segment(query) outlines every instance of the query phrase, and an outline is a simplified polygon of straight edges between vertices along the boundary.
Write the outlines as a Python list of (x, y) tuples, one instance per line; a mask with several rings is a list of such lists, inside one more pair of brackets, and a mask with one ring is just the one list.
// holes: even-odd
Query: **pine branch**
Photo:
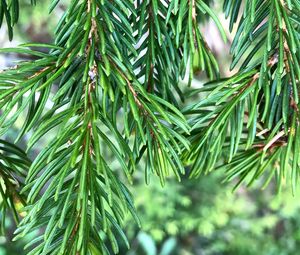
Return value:
[(174, 23), (173, 19), (168, 19), (172, 11), (172, 5), (171, 1), (164, 2), (155, 0), (137, 1), (137, 15), (138, 19), (134, 23), (136, 32), (136, 36), (138, 52), (138, 57), (134, 59), (135, 63), (134, 68), (137, 73), (137, 78), (143, 83), (146, 90), (151, 93), (154, 93), (163, 98), (176, 105), (178, 105), (177, 100), (174, 94), (174, 89), (183, 101), (183, 95), (178, 85), (180, 76), (184, 78), (185, 72), (181, 67), (180, 52), (177, 48), (174, 41)]
[[(182, 61), (181, 65), (184, 70), (189, 70), (189, 84), (191, 84), (195, 72), (205, 71), (210, 79), (219, 78), (219, 69), (217, 61), (209, 48), (199, 28), (199, 23), (206, 17), (203, 15), (207, 15), (214, 20), (221, 34), (224, 41), (226, 41), (226, 36), (224, 30), (217, 17), (213, 12), (205, 1), (201, 0), (186, 0), (184, 1), (180, 1), (178, 8), (178, 13), (176, 9), (175, 11), (177, 15), (176, 30), (176, 45), (181, 48), (182, 55), (181, 57)], [(176, 5), (176, 1), (174, 1), (174, 6)]]
[(215, 15), (204, 1), (183, 1), (179, 3), (178, 1), (163, 1), (149, 0), (137, 2), (137, 13), (138, 19), (134, 24), (137, 31), (137, 46), (139, 55), (135, 62), (134, 68), (137, 73), (137, 77), (148, 91), (153, 92), (179, 107), (174, 93), (174, 89), (178, 94), (182, 102), (184, 98), (179, 85), (179, 81), (185, 77), (187, 69), (189, 69), (189, 84), (193, 77), (193, 73), (200, 70), (206, 70), (211, 79), (218, 76), (218, 66), (214, 57), (207, 45), (199, 29), (198, 23), (204, 19), (204, 14), (208, 13), (215, 21), (219, 28), (225, 40), (226, 38), (222, 26)]
[[(128, 211), (137, 219), (130, 195), (107, 156), (107, 152), (113, 155), (123, 173), (131, 183), (133, 170), (144, 156), (147, 162), (145, 173), (147, 183), (152, 172), (159, 176), (162, 184), (172, 170), (179, 179), (184, 170), (180, 157), (183, 147), (188, 148), (189, 144), (181, 133), (190, 131), (185, 119), (176, 107), (143, 87), (135, 73), (129, 55), (136, 55), (133, 45), (136, 43), (130, 23), (130, 15), (135, 15), (135, 9), (132, 3), (86, 0), (87, 1), (72, 1), (57, 27), (55, 45), (27, 44), (15, 49), (2, 49), (2, 53), (14, 51), (37, 56), (37, 60), (21, 62), (14, 68), (6, 70), (0, 75), (0, 79), (3, 84), (0, 102), (4, 112), (0, 122), (0, 128), (2, 135), (11, 127), (22, 113), (27, 110), (27, 118), (17, 139), (30, 131), (34, 131), (28, 143), (28, 151), (53, 128), (60, 128), (57, 135), (37, 156), (30, 168), (23, 191), (29, 193), (28, 198), (27, 216), (22, 221), (17, 231), (17, 239), (39, 228), (46, 230), (25, 247), (35, 247), (27, 254), (83, 254), (99, 252), (107, 255), (111, 249), (118, 254), (117, 234), (128, 245), (126, 238), (121, 229), (122, 221)], [(49, 54), (27, 49), (41, 46), (48, 48)], [(53, 106), (45, 111), (45, 103), (53, 100)], [(110, 241), (111, 247), (106, 247), (106, 238)]]
[[(58, 124), (62, 124), (62, 130), (57, 137), (36, 159), (30, 169), (27, 179), (27, 185), (23, 191), (30, 190), (28, 200), (33, 206), (27, 216), (20, 225), (18, 238), (32, 231), (37, 227), (46, 226), (45, 233), (29, 244), (37, 246), (28, 254), (66, 254), (94, 252), (109, 253), (103, 238), (103, 232), (110, 239), (114, 253), (118, 253), (118, 246), (115, 235), (116, 231), (128, 245), (126, 238), (119, 225), (128, 209), (133, 213), (133, 205), (127, 190), (122, 183), (118, 180), (106, 161), (104, 161), (103, 151), (100, 147), (100, 138), (115, 154), (121, 166), (130, 179), (130, 174), (125, 161), (125, 156), (118, 151), (129, 151), (124, 141), (120, 150), (98, 127), (100, 119), (109, 129), (114, 129), (109, 120), (103, 116), (103, 111), (99, 109), (97, 103), (99, 96), (96, 86), (99, 86), (98, 66), (108, 72), (110, 68), (109, 63), (115, 55), (111, 55), (105, 63), (106, 54), (101, 55), (101, 60), (97, 62), (95, 44), (100, 43), (96, 20), (98, 6), (93, 0), (79, 4), (82, 14), (81, 22), (85, 29), (82, 33), (84, 38), (75, 49), (76, 53), (69, 51), (68, 45), (61, 43), (67, 49), (58, 53), (56, 61), (47, 66), (42, 68), (29, 77), (30, 82), (38, 86), (32, 90), (50, 89), (53, 82), (61, 77), (59, 86), (66, 90), (71, 89), (73, 93), (70, 98), (70, 107), (55, 114), (65, 103), (66, 94), (58, 93), (56, 94), (54, 111), (50, 111), (43, 117), (45, 122), (39, 127), (29, 143), (30, 147), (36, 142), (40, 136)], [(71, 62), (65, 63), (71, 59), (71, 53), (76, 58), (75, 65), (81, 72), (77, 78), (78, 71), (69, 81), (67, 75), (74, 71)], [(123, 139), (115, 128), (114, 132), (118, 139)], [(45, 57), (40, 61), (49, 64), (49, 59)], [(47, 183), (47, 192), (40, 193)], [(34, 68), (34, 63), (28, 63), (29, 68)], [(68, 59), (63, 59), (59, 57), (69, 55)], [(47, 74), (46, 82), (41, 81)], [(86, 10), (87, 15), (82, 16)], [(51, 71), (51, 76), (47, 75)]]
[[(229, 163), (223, 166), (230, 172), (230, 176), (240, 176), (240, 181), (247, 179), (251, 184), (253, 180), (248, 176), (259, 176), (276, 162), (276, 157), (280, 157), (282, 161), (278, 168), (279, 184), (289, 171), (293, 188), (295, 189), (299, 169), (298, 160), (298, 142), (295, 134), (299, 128), (299, 102), (298, 98), (299, 68), (299, 54), (300, 46), (297, 37), (299, 33), (299, 23), (294, 21), (299, 19), (299, 4), (296, 0), (286, 4), (282, 1), (247, 1), (245, 7), (244, 14), (241, 18), (236, 35), (232, 45), (233, 60), (232, 67), (242, 60), (245, 54), (239, 73), (227, 80), (208, 84), (201, 90), (209, 93), (206, 99), (186, 110), (188, 114), (198, 114), (192, 119), (194, 128), (192, 139), (195, 150), (186, 154), (187, 160), (194, 162), (192, 175), (199, 175), (204, 168), (206, 172), (213, 169), (217, 161), (223, 154)], [(225, 5), (227, 13), (231, 9), (231, 23), (238, 16), (239, 2), (232, 6), (233, 1), (226, 1)], [(250, 154), (255, 158), (249, 166), (240, 163), (235, 166), (232, 162), (249, 162)], [(262, 142), (259, 135), (262, 130), (265, 134)], [(256, 52), (263, 52), (263, 57)], [(208, 106), (211, 110), (205, 113)], [(253, 8), (247, 9), (251, 3)], [(237, 161), (241, 156), (243, 160)], [(274, 170), (270, 177), (276, 172)]]
[[(169, 1), (147, 0), (143, 1), (75, 0), (70, 2), (55, 31), (55, 40), (53, 44), (25, 44), (13, 49), (1, 49), (1, 53), (14, 52), (35, 56), (35, 60), (19, 62), (17, 66), (0, 72), (0, 107), (3, 113), (0, 118), (0, 135), (4, 135), (25, 112), (26, 118), (16, 140), (33, 131), (27, 146), (28, 151), (50, 131), (57, 130), (57, 134), (38, 155), (30, 166), (22, 193), (27, 198), (26, 215), (16, 233), (18, 238), (38, 229), (45, 230), (26, 246), (32, 250), (27, 254), (103, 254), (118, 253), (118, 240), (122, 239), (129, 246), (122, 229), (123, 220), (128, 211), (138, 221), (130, 194), (125, 186), (125, 177), (130, 184), (135, 170), (141, 161), (145, 162), (145, 179), (148, 184), (152, 173), (159, 176), (162, 186), (172, 171), (179, 180), (185, 171), (182, 159), (193, 166), (191, 176), (221, 168), (226, 171), (228, 181), (238, 177), (237, 188), (243, 181), (250, 185), (261, 176), (266, 186), (275, 174), (278, 184), (289, 175), (294, 189), (299, 173), (299, 91), (299, 21), (300, 6), (298, 0), (245, 1), (245, 5), (240, 1), (224, 0), (224, 13), (231, 18), (230, 30), (238, 20), (236, 35), (231, 48), (233, 59), (231, 67), (241, 64), (239, 72), (227, 79), (218, 79), (218, 65), (197, 25), (207, 16), (214, 20), (225, 40), (221, 24), (205, 0)], [(178, 96), (185, 100), (178, 84), (186, 72), (188, 68), (190, 83), (196, 70), (206, 71), (210, 79), (215, 79), (194, 92), (204, 96), (200, 101), (183, 109), (185, 116), (179, 110)], [(22, 160), (25, 170), (25, 154), (15, 154), (21, 158), (12, 162), (12, 167), (4, 159), (5, 178), (11, 181), (14, 174), (21, 170), (19, 164)], [(4, 193), (10, 190), (11, 182), (6, 182), (2, 193), (12, 207), (11, 197)], [(36, 52), (35, 47), (48, 48), (48, 53)], [(60, 0), (52, 0), (50, 12), (57, 6)], [(9, 21), (8, 14), (3, 12), (10, 27), (14, 24)], [(189, 125), (184, 117), (189, 116)], [(11, 5), (4, 8), (10, 11)]]

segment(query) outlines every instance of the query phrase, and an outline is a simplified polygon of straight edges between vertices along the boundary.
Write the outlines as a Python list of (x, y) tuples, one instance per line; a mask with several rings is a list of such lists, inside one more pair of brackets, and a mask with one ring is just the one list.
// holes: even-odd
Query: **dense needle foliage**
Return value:
[[(231, 67), (239, 66), (239, 71), (231, 77), (220, 78), (218, 64), (197, 24), (208, 18), (213, 19), (225, 41), (226, 35), (211, 6), (211, 1), (197, 0), (143, 0), (134, 1), (82, 0), (71, 0), (57, 25), (53, 44), (27, 43), (16, 48), (0, 49), (2, 53), (14, 52), (29, 56), (33, 60), (22, 61), (0, 73), (0, 136), (5, 135), (23, 113), (27, 116), (15, 142), (30, 133), (30, 139), (27, 145), (27, 153), (51, 130), (56, 130), (57, 134), (41, 151), (32, 162), (27, 158), (27, 154), (11, 143), (0, 140), (1, 212), (2, 228), (7, 208), (11, 209), (17, 221), (21, 219), (15, 234), (17, 239), (37, 230), (42, 230), (27, 246), (29, 254), (103, 254), (118, 253), (120, 239), (130, 248), (122, 229), (122, 223), (128, 212), (139, 222), (130, 193), (126, 187), (133, 179), (135, 168), (144, 166), (145, 180), (148, 184), (152, 174), (157, 175), (163, 186), (168, 175), (174, 174), (179, 181), (189, 165), (191, 177), (224, 167), (227, 172), (226, 181), (238, 177), (237, 186), (244, 181), (250, 184), (259, 177), (265, 178), (265, 186), (275, 174), (279, 184), (289, 176), (295, 189), (299, 173), (299, 88), (300, 71), (299, 66), (300, 0), (224, 0), (224, 13), (230, 20), (230, 30), (236, 29), (231, 51), (233, 58)], [(194, 72), (204, 71), (211, 81), (190, 93), (200, 95), (200, 100), (182, 108), (183, 103), (187, 96), (183, 93), (180, 82), (187, 74), (190, 85)], [(0, 25), (6, 23), (10, 40), (19, 15), (19, 0), (1, 0), (0, 5)], [(61, 1), (53, 0), (50, 6), (50, 15)], [(107, 154), (111, 154), (115, 157), (110, 161)]]

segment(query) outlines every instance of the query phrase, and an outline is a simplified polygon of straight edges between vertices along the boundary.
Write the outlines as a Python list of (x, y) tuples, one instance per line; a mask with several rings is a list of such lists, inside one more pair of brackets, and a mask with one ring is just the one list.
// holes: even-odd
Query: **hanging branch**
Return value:
[[(205, 19), (205, 15), (207, 15), (213, 19), (219, 30), (225, 43), (226, 41), (226, 34), (219, 20), (206, 2), (202, 0), (185, 0), (178, 3), (178, 12), (175, 8), (175, 13), (177, 17), (176, 28), (176, 45), (181, 48), (182, 56), (181, 65), (184, 71), (189, 70), (189, 86), (191, 83), (195, 72), (201, 71), (205, 71), (210, 79), (219, 78), (219, 69), (218, 64), (213, 54), (207, 44), (199, 28), (199, 22)], [(174, 0), (172, 6), (175, 6), (177, 1)]]
[[(31, 165), (23, 192), (28, 194), (27, 216), (23, 219), (16, 233), (16, 240), (37, 229), (46, 229), (25, 247), (35, 247), (27, 254), (83, 254), (99, 252), (107, 255), (111, 249), (117, 254), (119, 236), (129, 245), (121, 228), (122, 222), (128, 211), (137, 219), (130, 195), (107, 154), (111, 154), (128, 181), (132, 182), (132, 173), (142, 157), (147, 161), (145, 173), (147, 183), (151, 172), (159, 176), (162, 185), (172, 170), (179, 180), (181, 175), (185, 172), (179, 156), (183, 148), (188, 149), (189, 144), (181, 133), (188, 132), (189, 128), (182, 113), (170, 103), (161, 98), (153, 91), (147, 91), (136, 76), (129, 55), (137, 55), (133, 46), (136, 42), (129, 21), (135, 13), (133, 3), (87, 0), (84, 1), (72, 1), (58, 25), (54, 44), (24, 44), (14, 49), (1, 49), (2, 52), (17, 52), (36, 56), (37, 60), (21, 62), (16, 66), (1, 73), (0, 80), (3, 84), (0, 102), (4, 113), (0, 119), (0, 131), (3, 135), (16, 121), (22, 112), (27, 111), (27, 117), (18, 136), (18, 140), (33, 129), (33, 133), (28, 143), (27, 150), (31, 149), (37, 142), (51, 130), (58, 129), (57, 135), (39, 154)], [(41, 46), (49, 49), (49, 53), (42, 53), (33, 49)], [(50, 101), (54, 102), (51, 108), (45, 110), (45, 104)], [(58, 1), (54, 1), (51, 6), (51, 10), (55, 7)], [(107, 247), (106, 238), (110, 241), (111, 247)]]
[(177, 99), (174, 90), (178, 94), (182, 101), (183, 99), (183, 94), (179, 86), (179, 77), (184, 77), (185, 72), (180, 65), (180, 52), (177, 48), (174, 41), (174, 33), (173, 29), (174, 25), (174, 20), (169, 18), (171, 10), (172, 10), (171, 1), (141, 0), (137, 2), (137, 21), (134, 21), (134, 28), (136, 31), (136, 35), (138, 56), (134, 58), (135, 63), (134, 67), (137, 73), (137, 77), (148, 92), (153, 93), (178, 106)]
[[(132, 183), (135, 169), (143, 160), (145, 167), (145, 180), (149, 184), (151, 174), (158, 176), (163, 186), (171, 171), (179, 180), (185, 171), (184, 164), (191, 165), (191, 176), (221, 168), (227, 172), (227, 181), (238, 177), (237, 186), (244, 181), (249, 185), (261, 176), (266, 186), (275, 174), (279, 183), (289, 175), (295, 190), (299, 172), (299, 91), (299, 20), (300, 6), (298, 0), (254, 0), (238, 1), (225, 0), (224, 9), (226, 16), (230, 17), (230, 30), (237, 24), (237, 30), (231, 49), (233, 57), (231, 68), (239, 66), (239, 71), (231, 77), (219, 80), (218, 65), (197, 25), (207, 16), (214, 20), (225, 40), (225, 34), (220, 23), (209, 6), (209, 1), (197, 0), (143, 1), (71, 0), (57, 26), (54, 44), (40, 44), (28, 43), (12, 49), (0, 49), (1, 53), (14, 52), (35, 56), (34, 60), (19, 62), (16, 66), (0, 72), (0, 135), (6, 134), (22, 114), (27, 114), (16, 141), (32, 131), (27, 146), (28, 151), (50, 131), (57, 133), (30, 164), (23, 152), (4, 141), (0, 162), (2, 210), (4, 216), (6, 208), (11, 208), (19, 219), (18, 204), (26, 198), (25, 216), (16, 232), (16, 239), (36, 230), (42, 230), (25, 248), (30, 248), (29, 254), (103, 254), (118, 253), (119, 239), (129, 245), (122, 230), (123, 220), (128, 212), (138, 221), (130, 194), (123, 182)], [(210, 79), (217, 79), (192, 92), (206, 96), (198, 102), (185, 107), (182, 113), (178, 99), (185, 100), (178, 84), (185, 74), (189, 69), (189, 84), (196, 70), (205, 70)], [(0, 6), (0, 25), (5, 15), (11, 39), (13, 26), (18, 19), (17, 8), (19, 2), (2, 0)], [(52, 0), (50, 7), (51, 13), (60, 1)], [(47, 54), (33, 49), (38, 47), (48, 48)], [(184, 118), (189, 116), (189, 125)], [(22, 182), (26, 174), (26, 185)]]
[[(186, 160), (194, 162), (192, 175), (199, 175), (203, 170), (208, 171), (212, 170), (223, 154), (229, 163), (223, 164), (229, 175), (228, 180), (238, 176), (240, 177), (239, 185), (244, 179), (250, 184), (270, 168), (270, 173), (266, 179), (267, 184), (273, 175), (277, 173), (279, 185), (286, 175), (291, 176), (292, 185), (294, 190), (298, 177), (298, 142), (296, 138), (299, 127), (299, 112), (298, 87), (300, 75), (299, 70), (299, 51), (300, 47), (298, 37), (300, 31), (298, 22), (300, 5), (297, 1), (286, 2), (274, 0), (272, 1), (246, 1), (244, 13), (241, 17), (233, 43), (231, 51), (233, 55), (232, 68), (242, 61), (240, 72), (231, 78), (218, 82), (209, 83), (198, 91), (208, 93), (207, 98), (199, 103), (186, 109), (187, 114), (197, 114), (192, 120), (193, 129), (191, 138), (195, 149), (186, 154)], [(233, 1), (225, 1), (224, 8), (226, 13), (231, 15), (231, 28), (237, 18), (240, 7), (237, 1), (233, 7)], [(276, 163), (278, 156), (281, 160), (280, 164)], [(275, 163), (277, 171), (272, 170)], [(256, 54), (263, 51), (263, 56)], [(203, 112), (199, 116), (198, 112)]]
[[(30, 190), (27, 202), (33, 205), (28, 214), (21, 223), (17, 233), (16, 239), (21, 237), (41, 226), (45, 226), (45, 232), (33, 240), (27, 247), (35, 246), (28, 254), (69, 254), (93, 252), (109, 253), (110, 248), (106, 247), (105, 240), (106, 236), (110, 241), (113, 251), (118, 254), (117, 234), (129, 245), (120, 227), (123, 218), (129, 209), (136, 219), (131, 198), (128, 191), (115, 175), (114, 171), (104, 159), (102, 142), (115, 154), (121, 167), (129, 179), (131, 178), (126, 161), (127, 157), (132, 157), (129, 147), (124, 143), (117, 129), (112, 125), (111, 121), (103, 116), (103, 112), (97, 103), (101, 97), (99, 89), (100, 77), (97, 72), (101, 68), (108, 68), (104, 61), (105, 55), (98, 56), (95, 46), (101, 43), (96, 17), (101, 15), (101, 7), (94, 1), (87, 1), (79, 4), (82, 14), (87, 13), (81, 21), (84, 28), (77, 52), (69, 52), (68, 41), (62, 46), (66, 47), (60, 54), (64, 56), (70, 54), (67, 58), (62, 60), (58, 57), (52, 67), (42, 69), (43, 71), (54, 68), (55, 72), (52, 77), (56, 80), (60, 76), (59, 89), (54, 98), (55, 107), (42, 117), (48, 119), (40, 125), (29, 143), (29, 148), (46, 132), (51, 128), (60, 124), (61, 130), (56, 137), (40, 154), (33, 163), (27, 177), (27, 184), (23, 191)], [(110, 129), (114, 134), (119, 145), (115, 144), (99, 127), (100, 123)], [(74, 64), (82, 73), (75, 72), (72, 77), (68, 77), (74, 69), (70, 61), (71, 54), (74, 54)], [(51, 85), (48, 78), (45, 83), (39, 84), (39, 89), (47, 87)], [(66, 92), (69, 88), (72, 92), (69, 98), (61, 93), (62, 89)], [(63, 106), (70, 106), (66, 109), (54, 114)], [(29, 77), (34, 79), (40, 75), (38, 74)], [(41, 192), (46, 187), (47, 192)], [(64, 102), (67, 98), (68, 103)], [(119, 151), (123, 151), (122, 155)]]

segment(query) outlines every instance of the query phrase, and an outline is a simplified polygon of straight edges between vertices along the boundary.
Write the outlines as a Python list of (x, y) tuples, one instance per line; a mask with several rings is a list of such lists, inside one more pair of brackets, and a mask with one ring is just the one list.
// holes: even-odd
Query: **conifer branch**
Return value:
[[(294, 190), (297, 181), (298, 171), (298, 142), (295, 135), (299, 129), (298, 93), (299, 73), (299, 42), (296, 38), (299, 33), (299, 24), (293, 21), (299, 19), (299, 3), (292, 1), (288, 4), (282, 1), (274, 0), (272, 1), (246, 1), (231, 50), (233, 54), (232, 68), (243, 60), (239, 73), (224, 81), (209, 83), (201, 91), (209, 92), (206, 99), (186, 110), (188, 114), (196, 113), (209, 107), (213, 109), (192, 119), (193, 123), (192, 140), (196, 149), (186, 154), (186, 160), (194, 162), (192, 175), (199, 175), (204, 168), (206, 173), (215, 168), (215, 165), (224, 154), (225, 158), (224, 168), (228, 170), (230, 178), (239, 176), (240, 180), (238, 184), (245, 180), (250, 184), (276, 162), (278, 156), (282, 162), (277, 169), (279, 184), (288, 171)], [(240, 6), (232, 1), (225, 1), (224, 6), (227, 15), (231, 16), (230, 29), (237, 19)], [(271, 173), (267, 177), (268, 183), (275, 172), (270, 169)], [(244, 164), (249, 158), (252, 158), (251, 165)], [(261, 130), (269, 130), (261, 136)], [(256, 53), (262, 50), (263, 56)], [(257, 158), (254, 161), (252, 156)]]
[[(84, 254), (96, 252), (108, 254), (111, 249), (118, 254), (118, 244), (116, 240), (120, 237), (128, 245), (125, 235), (121, 229), (122, 221), (128, 211), (137, 219), (130, 195), (106, 154), (114, 155), (120, 168), (130, 182), (137, 163), (145, 156), (147, 163), (145, 174), (147, 183), (152, 172), (159, 176), (163, 184), (171, 169), (179, 179), (184, 169), (179, 157), (183, 147), (188, 148), (189, 144), (181, 133), (190, 131), (183, 114), (170, 103), (161, 98), (153, 91), (146, 91), (135, 74), (131, 59), (127, 57), (129, 53), (135, 54), (135, 41), (128, 16), (136, 13), (132, 3), (124, 4), (120, 2), (113, 3), (109, 1), (86, 0), (71, 2), (56, 30), (56, 37), (54, 45), (41, 45), (49, 50), (49, 54), (27, 49), (42, 46), (38, 44), (26, 44), (13, 50), (25, 54), (37, 55), (37, 60), (21, 62), (16, 68), (5, 70), (0, 76), (3, 86), (3, 93), (0, 98), (0, 103), (5, 109), (5, 114), (1, 118), (0, 130), (3, 134), (9, 129), (23, 112), (27, 110), (28, 117), (24, 123), (18, 139), (30, 131), (34, 131), (28, 144), (28, 151), (49, 131), (59, 127), (58, 133), (40, 153), (30, 167), (23, 192), (28, 194), (27, 216), (23, 219), (16, 233), (16, 240), (39, 228), (45, 228), (44, 232), (25, 247), (35, 247), (27, 254)], [(53, 106), (45, 111), (45, 105), (48, 100), (53, 101)], [(118, 116), (120, 112), (125, 113), (123, 121)], [(2, 49), (2, 52), (11, 52), (12, 49)], [(108, 238), (111, 247), (106, 247)], [(14, 116), (7, 121), (9, 115)], [(34, 100), (38, 94), (38, 101)]]
[[(31, 249), (28, 254), (103, 254), (118, 253), (121, 239), (129, 246), (122, 229), (123, 219), (128, 212), (138, 221), (131, 196), (123, 182), (133, 183), (133, 174), (138, 165), (145, 165), (145, 181), (149, 184), (151, 174), (158, 176), (163, 186), (171, 171), (179, 180), (185, 172), (185, 166), (191, 165), (191, 177), (221, 168), (227, 172), (225, 180), (230, 181), (237, 178), (236, 188), (244, 181), (249, 185), (259, 178), (264, 188), (274, 176), (279, 184), (289, 176), (294, 190), (299, 176), (299, 81), (300, 77), (299, 60), (299, 21), (300, 5), (298, 0), (266, 0), (224, 1), (224, 13), (230, 20), (229, 30), (236, 26), (236, 34), (231, 46), (232, 60), (231, 69), (239, 65), (239, 71), (231, 77), (220, 79), (218, 65), (199, 28), (199, 23), (207, 17), (213, 19), (225, 41), (226, 37), (221, 24), (209, 5), (211, 1), (197, 0), (156, 0), (120, 1), (98, 0), (75, 0), (68, 3), (66, 11), (57, 25), (53, 44), (27, 43), (16, 48), (0, 49), (1, 53), (17, 53), (34, 56), (34, 60), (27, 60), (0, 72), (0, 135), (6, 134), (22, 115), (26, 115), (16, 141), (20, 140), (25, 134), (31, 134), (27, 146), (28, 152), (49, 132), (57, 132), (31, 163), (23, 152), (13, 145), (1, 140), (0, 167), (0, 195), (4, 202), (0, 205), (3, 216), (10, 207), (16, 217), (25, 216), (16, 232), (16, 240), (38, 229), (43, 231), (25, 247)], [(190, 94), (200, 94), (201, 101), (179, 108), (186, 97), (182, 92), (180, 82), (189, 70), (189, 84), (198, 70), (205, 71), (211, 81)], [(0, 6), (0, 26), (5, 16), (11, 40), (13, 26), (18, 20), (18, 0), (2, 0)], [(51, 13), (60, 1), (52, 0), (50, 7)], [(19, 201), (26, 205), (21, 214), (18, 209)], [(48, 52), (39, 52), (36, 47), (44, 47)]]

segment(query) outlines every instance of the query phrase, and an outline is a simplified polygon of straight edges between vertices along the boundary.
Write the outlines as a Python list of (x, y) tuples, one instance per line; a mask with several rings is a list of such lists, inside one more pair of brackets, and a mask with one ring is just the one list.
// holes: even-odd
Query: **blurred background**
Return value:
[[(277, 195), (275, 184), (271, 183), (264, 191), (257, 182), (252, 188), (242, 187), (232, 193), (234, 183), (222, 183), (223, 172), (214, 172), (206, 176), (202, 176), (196, 180), (191, 180), (186, 177), (179, 183), (171, 177), (163, 189), (156, 178), (152, 177), (150, 185), (146, 186), (144, 182), (144, 175), (142, 170), (136, 172), (134, 184), (131, 189), (142, 224), (142, 228), (138, 228), (137, 224), (130, 218), (126, 219), (124, 227), (131, 245), (130, 252), (125, 247), (121, 247), (120, 255), (245, 255), (292, 255), (299, 254), (300, 246), (300, 203), (297, 194), (293, 197), (288, 182), (283, 188), (281, 192)], [(14, 42), (9, 42), (4, 24), (0, 30), (0, 47), (11, 47), (24, 42), (52, 42), (55, 24), (64, 10), (63, 2), (52, 15), (48, 15), (47, 7), (49, 0), (45, 0), (34, 8), (28, 4), (22, 4), (21, 20), (15, 28)], [(204, 35), (217, 57), (223, 76), (229, 76), (228, 68), (231, 60), (229, 50), (232, 35), (228, 33), (229, 42), (224, 45), (213, 23), (207, 21), (200, 25)], [(33, 236), (26, 236), (23, 240), (12, 243), (11, 241), (15, 227), (13, 220), (8, 217), (6, 235), (0, 237), (0, 255), (21, 255), (26, 254), (22, 247), (31, 240)], [(0, 69), (13, 65), (16, 59), (22, 59), (23, 56), (9, 55), (0, 55)], [(31, 153), (30, 157), (33, 158), (55, 133), (55, 131), (40, 142)], [(22, 122), (20, 119), (14, 128), (6, 135), (6, 139), (13, 141)], [(193, 81), (193, 87), (199, 87), (205, 81), (201, 74)], [(219, 14), (221, 20), (225, 27), (227, 23), (221, 12), (221, 6), (217, 5), (215, 9)], [(19, 145), (24, 148), (26, 144), (26, 136)]]

